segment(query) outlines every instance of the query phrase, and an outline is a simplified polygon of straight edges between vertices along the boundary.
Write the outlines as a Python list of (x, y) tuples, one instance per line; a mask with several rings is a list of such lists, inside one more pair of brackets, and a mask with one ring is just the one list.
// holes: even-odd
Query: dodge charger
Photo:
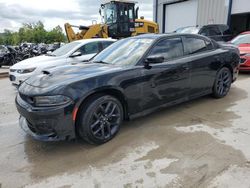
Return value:
[(69, 65), (45, 70), (21, 84), (16, 100), (16, 105), (20, 115), (19, 121), (21, 128), (36, 139), (45, 141), (66, 140), (80, 138), (92, 144), (102, 144), (112, 139), (118, 132), (123, 120), (130, 120), (139, 116), (144, 116), (158, 109), (174, 105), (206, 95), (211, 95), (216, 98), (221, 98), (227, 95), (232, 84), (237, 78), (240, 59), (238, 50), (235, 46), (228, 44), (220, 44), (204, 36), (189, 34), (147, 34), (120, 40), (113, 44), (97, 55), (90, 61), (84, 64)]

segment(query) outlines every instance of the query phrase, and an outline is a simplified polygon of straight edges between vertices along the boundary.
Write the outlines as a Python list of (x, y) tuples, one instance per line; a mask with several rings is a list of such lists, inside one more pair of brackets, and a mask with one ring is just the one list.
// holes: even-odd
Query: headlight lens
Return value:
[(248, 53), (243, 56), (245, 56), (250, 57), (250, 53)]
[(36, 68), (31, 68), (27, 69), (18, 69), (17, 72), (18, 73), (22, 74), (29, 73), (33, 72)]
[(62, 105), (72, 102), (72, 101), (69, 97), (61, 95), (57, 95), (53, 96), (40, 96), (34, 97), (34, 100), (35, 106), (41, 107), (56, 106)]

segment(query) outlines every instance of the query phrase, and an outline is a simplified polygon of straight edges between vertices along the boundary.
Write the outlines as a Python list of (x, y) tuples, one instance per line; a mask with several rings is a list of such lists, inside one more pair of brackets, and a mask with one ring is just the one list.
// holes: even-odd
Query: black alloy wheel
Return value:
[(231, 87), (232, 81), (232, 76), (231, 72), (227, 67), (223, 67), (217, 74), (217, 75), (214, 86), (213, 91), (213, 96), (216, 98), (221, 98), (227, 95)]
[(92, 144), (102, 144), (112, 139), (118, 132), (123, 119), (123, 108), (119, 100), (112, 96), (108, 95), (100, 95), (90, 99), (87, 104), (83, 105), (80, 111), (80, 120), (77, 126), (78, 128), (78, 133), (81, 138), (88, 142)]

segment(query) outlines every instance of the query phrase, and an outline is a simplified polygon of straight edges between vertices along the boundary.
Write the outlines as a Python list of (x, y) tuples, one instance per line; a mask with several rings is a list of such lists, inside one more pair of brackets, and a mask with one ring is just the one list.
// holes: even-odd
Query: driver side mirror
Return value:
[(145, 68), (150, 68), (150, 64), (154, 64), (163, 63), (164, 62), (164, 58), (165, 57), (161, 56), (156, 55), (158, 56), (152, 55), (154, 56), (150, 56), (145, 59), (144, 64)]
[(79, 51), (77, 51), (75, 52), (68, 57), (72, 57), (71, 58), (77, 57), (82, 55), (83, 54)]

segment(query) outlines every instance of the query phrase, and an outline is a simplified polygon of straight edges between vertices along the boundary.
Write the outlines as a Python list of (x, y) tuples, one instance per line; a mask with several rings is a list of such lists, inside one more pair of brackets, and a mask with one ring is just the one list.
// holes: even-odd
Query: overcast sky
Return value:
[[(0, 0), (0, 33), (5, 29), (16, 31), (23, 23), (31, 23), (36, 22), (40, 19), (44, 24), (46, 29), (50, 29), (58, 25), (62, 26), (67, 22), (76, 25), (91, 25), (92, 21), (90, 20), (100, 20), (99, 13), (99, 8), (102, 1), (98, 0), (35, 0)], [(144, 16), (145, 19), (152, 20), (153, 14), (153, 0), (137, 0), (140, 8), (139, 12), (139, 16)]]

